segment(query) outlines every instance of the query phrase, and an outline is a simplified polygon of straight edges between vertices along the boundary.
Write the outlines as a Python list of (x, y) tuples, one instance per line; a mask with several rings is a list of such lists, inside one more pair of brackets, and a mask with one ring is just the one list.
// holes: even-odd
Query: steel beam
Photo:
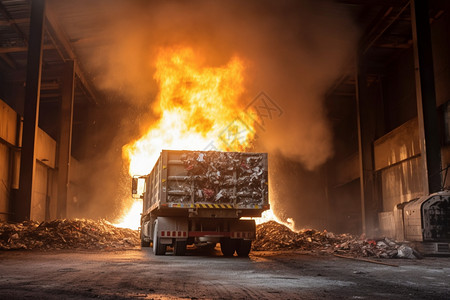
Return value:
[[(62, 59), (66, 60), (69, 59), (75, 61), (75, 74), (79, 79), (84, 88), (87, 92), (93, 103), (97, 105), (97, 95), (94, 89), (86, 78), (85, 74), (77, 61), (77, 58), (67, 36), (64, 31), (59, 25), (56, 17), (54, 13), (50, 7), (46, 13), (46, 17), (48, 24), (48, 31), (53, 38), (52, 39), (59, 53), (63, 55)], [(58, 49), (61, 47), (63, 49)]]
[(404, 0), (336, 0), (336, 2), (344, 4), (359, 5), (378, 6), (400, 6), (404, 4)]
[(362, 101), (361, 93), (362, 81), (360, 60), (357, 60), (356, 63), (357, 66), (355, 74), (356, 86), (355, 84), (356, 96), (356, 110), (357, 118), (358, 140), (359, 166), (360, 176), (360, 193), (361, 213), (362, 233), (367, 234), (366, 215), (366, 208), (365, 210), (366, 203), (365, 182), (366, 176), (364, 170), (364, 154), (365, 150), (362, 133), (362, 128), (361, 107), (361, 99)]
[(27, 71), (24, 112), (24, 121), (21, 156), (20, 175), (18, 197), (15, 204), (16, 220), (21, 221), (30, 219), (33, 183), (36, 160), (35, 151), (36, 136), (38, 125), (41, 73), (42, 69), (43, 38), (44, 30), (45, 0), (33, 0), (31, 6), (29, 45), (27, 65)]
[(422, 177), (425, 195), (441, 190), (441, 153), (437, 117), (436, 98), (433, 63), (429, 11), (428, 0), (411, 0), (411, 9), (415, 71), (417, 104), (421, 158), (423, 169)]
[(30, 19), (28, 18), (19, 18), (21, 19), (16, 19), (0, 20), (0, 26), (10, 26), (12, 24), (20, 24), (29, 23), (30, 21)]
[[(24, 46), (19, 46), (15, 47), (0, 47), (0, 54), (13, 53), (27, 52), (29, 49), (28, 47)], [(54, 49), (56, 48), (52, 45), (43, 45), (42, 48), (44, 50)]]
[[(383, 34), (391, 27), (406, 10), (408, 8), (409, 4), (407, 1), (401, 8), (395, 15), (395, 16), (390, 19), (380, 30), (375, 33), (372, 33), (375, 35), (368, 40), (361, 48), (363, 49), (363, 54), (367, 52)], [(385, 15), (386, 19), (392, 11), (388, 10)], [(380, 21), (382, 22), (385, 20), (383, 19)], [(379, 25), (375, 27), (378, 29)]]
[(10, 68), (15, 69), (17, 68), (17, 66), (15, 62), (6, 54), (2, 53), (0, 53), (0, 57)]
[(18, 25), (14, 21), (13, 17), (11, 16), (6, 8), (2, 2), (0, 2), (0, 10), (2, 14), (6, 17), (6, 21), (10, 23), (8, 25), (12, 26), (13, 28), (21, 39), (25, 42), (26, 45), (28, 45), (28, 42), (24, 34)]
[(60, 121), (60, 130), (58, 162), (58, 190), (57, 213), (57, 218), (65, 218), (67, 214), (67, 199), (69, 187), (70, 160), (71, 154), (72, 131), (73, 121), (74, 92), (75, 80), (75, 75), (74, 60), (68, 60), (65, 65), (62, 81), (62, 93)]

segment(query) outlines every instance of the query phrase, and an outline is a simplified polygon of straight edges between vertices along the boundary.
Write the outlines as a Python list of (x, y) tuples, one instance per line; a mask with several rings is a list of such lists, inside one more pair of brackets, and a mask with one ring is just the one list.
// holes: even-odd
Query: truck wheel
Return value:
[(252, 242), (251, 240), (241, 240), (238, 242), (238, 246), (236, 250), (236, 251), (239, 257), (247, 257), (249, 254), (251, 250), (251, 246)]
[(174, 255), (177, 256), (184, 256), (186, 251), (186, 241), (175, 241), (174, 244)]
[(144, 239), (142, 229), (140, 234), (141, 242), (141, 247), (149, 247), (150, 245), (150, 241), (145, 241)]
[(156, 255), (164, 255), (166, 251), (166, 245), (160, 243), (160, 239), (158, 237), (158, 222), (156, 222), (155, 225), (153, 239), (153, 253)]
[(221, 249), (223, 255), (229, 257), (233, 256), (236, 249), (236, 245), (235, 240), (234, 240), (227, 238), (228, 239), (223, 239), (220, 241)]

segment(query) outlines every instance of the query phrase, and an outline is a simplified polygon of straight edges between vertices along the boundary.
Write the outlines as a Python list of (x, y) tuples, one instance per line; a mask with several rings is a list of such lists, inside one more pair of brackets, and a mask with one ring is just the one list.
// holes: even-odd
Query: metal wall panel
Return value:
[(10, 183), (9, 174), (10, 174), (9, 169), (9, 157), (10, 149), (4, 144), (0, 143), (0, 221), (6, 221), (8, 216), (9, 210)]
[(416, 175), (423, 172), (420, 161), (420, 157), (416, 157), (405, 161), (401, 163), (381, 171), (383, 205), (383, 211), (392, 211), (395, 205), (408, 201), (423, 195), (423, 189), (421, 177)]
[(418, 127), (417, 119), (412, 119), (374, 142), (374, 152), (375, 170), (377, 171), (395, 164), (412, 157), (420, 154)]
[(17, 117), (17, 113), (5, 103), (0, 99), (0, 137), (12, 145), (16, 145), (16, 137)]
[(49, 135), (42, 130), (43, 129), (38, 128), (37, 136), (36, 141), (36, 159), (43, 163), (51, 168), (55, 168), (56, 148), (56, 141), (52, 139)]
[(30, 219), (38, 221), (44, 221), (46, 217), (47, 194), (48, 186), (48, 167), (40, 163), (36, 164), (35, 174), (33, 182), (33, 191), (31, 203), (31, 208)]

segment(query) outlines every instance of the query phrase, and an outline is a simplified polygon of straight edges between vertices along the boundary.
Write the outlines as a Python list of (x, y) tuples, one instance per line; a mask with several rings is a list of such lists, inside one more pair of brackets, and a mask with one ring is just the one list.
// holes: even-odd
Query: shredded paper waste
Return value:
[(38, 249), (45, 250), (82, 248), (80, 249), (109, 249), (132, 248), (139, 245), (140, 241), (138, 231), (116, 227), (107, 221), (103, 220), (96, 221), (83, 219), (74, 219), (72, 220), (62, 219), (55, 220), (46, 222), (26, 221), (22, 223), (14, 224), (0, 223), (0, 249), (6, 250), (13, 249)]
[[(140, 246), (139, 231), (116, 227), (105, 220), (97, 220), (75, 219), (71, 220), (61, 219), (45, 222), (27, 221), (15, 224), (0, 223), (0, 250), (27, 249), (49, 250), (68, 249), (130, 249)], [(386, 238), (379, 240), (360, 239), (350, 234), (334, 234), (330, 232), (310, 229), (294, 232), (287, 227), (274, 221), (270, 221), (257, 226), (257, 235), (252, 247), (253, 251), (266, 251), (299, 250), (322, 254), (343, 254), (358, 257), (403, 258), (415, 258), (421, 256), (414, 249), (407, 245), (397, 243)]]
[(233, 203), (234, 202), (245, 205), (260, 204), (265, 199), (267, 199), (267, 171), (262, 154), (254, 153), (223, 152), (205, 151), (201, 152), (193, 151), (181, 156), (181, 161), (188, 175), (182, 180), (173, 180), (169, 182), (168, 197), (168, 202), (188, 202), (192, 201), (197, 202)]
[(252, 250), (263, 251), (296, 250), (310, 251), (321, 254), (342, 254), (357, 257), (399, 258), (420, 258), (421, 256), (418, 252), (411, 247), (405, 244), (395, 242), (387, 238), (379, 239), (381, 240), (364, 239), (348, 234), (336, 234), (325, 231), (319, 231), (312, 229), (306, 229), (299, 232), (295, 232), (291, 230), (286, 226), (274, 221), (270, 221), (257, 226), (256, 240), (253, 243)]

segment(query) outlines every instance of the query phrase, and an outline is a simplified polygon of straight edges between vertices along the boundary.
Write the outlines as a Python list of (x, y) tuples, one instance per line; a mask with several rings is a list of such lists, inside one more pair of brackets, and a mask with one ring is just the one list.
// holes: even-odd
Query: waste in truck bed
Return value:
[(160, 201), (170, 204), (220, 204), (251, 208), (268, 204), (267, 154), (261, 153), (227, 152), (203, 151), (183, 151), (163, 150), (159, 159), (152, 171), (147, 182), (147, 186), (149, 190), (148, 197), (145, 201), (147, 208)]

